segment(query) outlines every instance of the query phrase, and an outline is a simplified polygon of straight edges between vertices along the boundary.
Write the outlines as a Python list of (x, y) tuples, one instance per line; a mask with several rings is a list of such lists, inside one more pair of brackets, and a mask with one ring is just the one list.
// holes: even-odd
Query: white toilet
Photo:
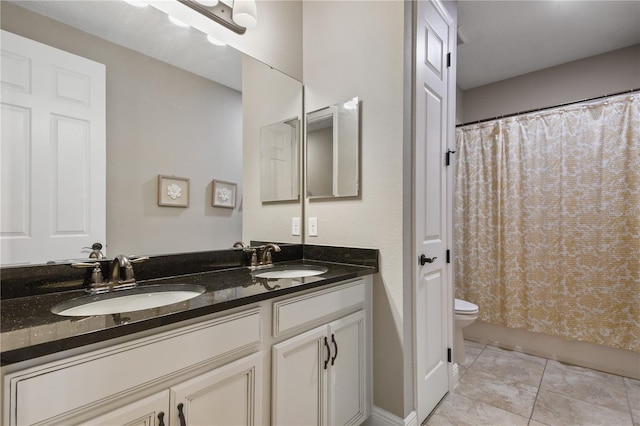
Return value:
[(466, 361), (466, 354), (464, 348), (464, 341), (462, 329), (471, 324), (477, 319), (479, 310), (478, 306), (470, 302), (455, 298), (455, 324), (454, 361), (460, 365), (464, 365)]

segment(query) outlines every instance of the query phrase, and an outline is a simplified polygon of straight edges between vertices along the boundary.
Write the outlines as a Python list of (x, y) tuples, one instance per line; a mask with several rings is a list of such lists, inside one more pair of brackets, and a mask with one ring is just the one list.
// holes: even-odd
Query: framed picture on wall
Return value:
[(219, 180), (213, 180), (212, 189), (212, 206), (214, 207), (235, 208), (236, 200), (237, 184), (232, 182), (228, 182)]
[(189, 179), (187, 178), (163, 175), (158, 175), (158, 206), (177, 207), (185, 208), (189, 206)]

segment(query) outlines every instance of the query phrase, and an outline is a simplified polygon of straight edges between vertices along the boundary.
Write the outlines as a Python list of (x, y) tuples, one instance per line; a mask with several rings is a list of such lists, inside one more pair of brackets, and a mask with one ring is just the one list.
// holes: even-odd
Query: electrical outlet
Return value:
[(300, 221), (300, 217), (293, 217), (292, 220), (292, 225), (291, 232), (292, 236), (300, 236), (300, 227), (301, 223)]
[(310, 217), (309, 220), (309, 236), (311, 237), (315, 236), (316, 238), (318, 235), (318, 221), (317, 217)]

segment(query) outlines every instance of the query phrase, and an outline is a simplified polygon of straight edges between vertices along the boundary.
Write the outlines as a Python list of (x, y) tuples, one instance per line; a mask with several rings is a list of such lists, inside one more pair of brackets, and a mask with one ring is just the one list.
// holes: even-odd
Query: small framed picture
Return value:
[(174, 176), (158, 175), (158, 206), (179, 207), (185, 208), (189, 206), (189, 179)]
[(228, 182), (219, 180), (213, 180), (212, 188), (212, 206), (216, 207), (235, 208), (236, 202), (236, 198), (237, 184), (232, 182)]

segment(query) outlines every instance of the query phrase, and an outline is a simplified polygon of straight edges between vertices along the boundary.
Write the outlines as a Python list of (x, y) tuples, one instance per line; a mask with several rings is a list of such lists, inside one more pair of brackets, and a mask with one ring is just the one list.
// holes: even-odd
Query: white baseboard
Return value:
[(372, 414), (368, 420), (363, 424), (366, 426), (418, 426), (417, 412), (413, 411), (404, 419), (403, 419), (385, 410), (374, 405), (372, 410)]

